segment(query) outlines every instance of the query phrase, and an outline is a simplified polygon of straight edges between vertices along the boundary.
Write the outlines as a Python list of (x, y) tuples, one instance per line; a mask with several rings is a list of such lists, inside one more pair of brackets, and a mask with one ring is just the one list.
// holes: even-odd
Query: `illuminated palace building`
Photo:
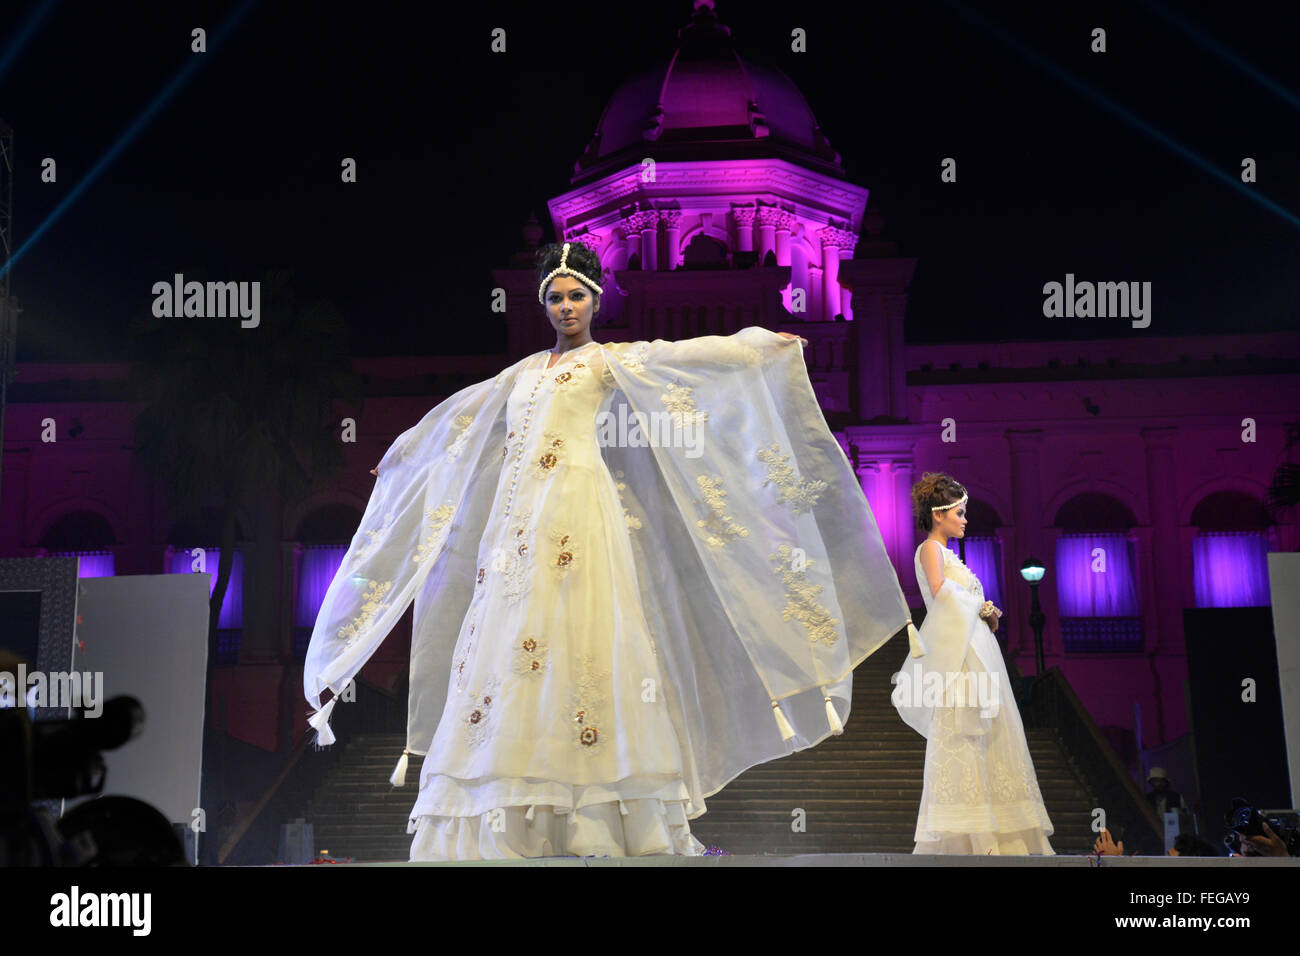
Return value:
[[(738, 53), (725, 29), (702, 3), (669, 61), (620, 85), (575, 163), (570, 189), (548, 201), (554, 235), (597, 250), (606, 276), (597, 340), (677, 339), (760, 326), (805, 336), (807, 367), (825, 415), (859, 476), (912, 607), (922, 609), (912, 564), (919, 537), (911, 518), (909, 489), (924, 471), (946, 470), (970, 489), (967, 538), (957, 548), (1005, 615), (998, 636), (1021, 675), (1036, 673), (1030, 590), (1019, 569), (1033, 555), (1047, 568), (1039, 589), (1045, 664), (1060, 671), (1110, 746), (1135, 775), (1158, 756), (1165, 767), (1183, 767), (1189, 723), (1187, 623), (1197, 611), (1268, 607), (1268, 552), (1300, 549), (1296, 508), (1279, 524), (1265, 507), (1274, 471), (1286, 458), (1282, 409), (1300, 407), (1296, 365), (1300, 336), (1288, 333), (1166, 338), (1140, 333), (1118, 339), (911, 346), (903, 338), (908, 289), (917, 261), (897, 255), (864, 186), (851, 182), (803, 95), (788, 76)], [(215, 729), (248, 748), (285, 755), (304, 738), (301, 661), (320, 600), (360, 520), (374, 481), (369, 472), (395, 437), (446, 396), (553, 342), (553, 333), (540, 318), (532, 256), (544, 233), (534, 217), (523, 226), (520, 252), (493, 274), (508, 299), (507, 353), (358, 359), (354, 368), (368, 380), (364, 419), (338, 478), (303, 500), (240, 509), (234, 572), (219, 623), (212, 691)], [(130, 451), (137, 401), (127, 390), (128, 367), (109, 364), (23, 364), (9, 393), (0, 553), (7, 557), (80, 554), (83, 576), (186, 573), (199, 546), (215, 579), (220, 516), (186, 527)], [(361, 674), (367, 688), (404, 691), (408, 618)], [(42, 420), (64, 422), (56, 444), (42, 443)], [(1104, 575), (1091, 569), (1098, 547), (1107, 556)]]

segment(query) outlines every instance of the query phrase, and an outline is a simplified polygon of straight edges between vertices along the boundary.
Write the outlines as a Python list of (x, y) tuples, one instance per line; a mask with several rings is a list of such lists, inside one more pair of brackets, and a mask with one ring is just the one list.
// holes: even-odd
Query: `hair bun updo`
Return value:
[(967, 492), (964, 486), (945, 473), (926, 472), (918, 482), (913, 485), (911, 492), (913, 512), (920, 530), (928, 532), (933, 528), (934, 516), (931, 509), (959, 501)]
[[(602, 285), (602, 268), (599, 257), (592, 248), (581, 242), (570, 241), (566, 267), (581, 274), (597, 285)], [(563, 244), (549, 243), (538, 248), (535, 258), (538, 283), (560, 266), (563, 249)], [(589, 288), (593, 295), (597, 293)]]

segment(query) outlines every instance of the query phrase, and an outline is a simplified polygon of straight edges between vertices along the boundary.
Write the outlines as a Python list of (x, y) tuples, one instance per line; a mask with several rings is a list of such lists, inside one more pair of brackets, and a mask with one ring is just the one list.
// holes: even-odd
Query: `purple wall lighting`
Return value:
[(1226, 532), (1200, 532), (1193, 542), (1194, 581), (1196, 606), (1201, 608), (1266, 606), (1270, 604), (1267, 561), (1268, 543), (1264, 533), (1257, 531)]
[[(244, 565), (242, 552), (235, 550), (231, 575), (224, 598), (217, 626), (220, 629), (238, 629), (243, 627), (243, 569)], [(190, 549), (179, 549), (170, 554), (166, 573), (194, 573), (193, 564), (194, 558)], [(220, 548), (204, 548), (204, 569), (210, 576), (209, 595), (214, 591), (219, 567)]]

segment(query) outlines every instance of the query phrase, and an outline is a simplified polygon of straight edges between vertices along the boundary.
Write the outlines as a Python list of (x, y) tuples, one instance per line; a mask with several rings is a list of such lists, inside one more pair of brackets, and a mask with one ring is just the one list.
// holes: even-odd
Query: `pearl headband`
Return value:
[(603, 293), (603, 289), (588, 277), (572, 269), (567, 266), (567, 257), (571, 243), (565, 242), (562, 249), (562, 253), (559, 267), (548, 274), (541, 282), (538, 295), (539, 303), (545, 305), (544, 295), (549, 282), (556, 276), (560, 274), (570, 275), (589, 287), (599, 294)]
[(968, 499), (968, 495), (963, 495), (963, 497), (959, 500), (946, 505), (933, 507), (931, 509), (932, 512), (946, 510), (957, 506), (966, 503)]

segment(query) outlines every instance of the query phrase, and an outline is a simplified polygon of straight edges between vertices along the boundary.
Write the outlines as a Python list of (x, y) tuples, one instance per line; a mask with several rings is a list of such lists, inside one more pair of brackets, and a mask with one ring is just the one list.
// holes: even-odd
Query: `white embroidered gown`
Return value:
[[(1022, 721), (1013, 697), (1010, 681), (994, 632), (986, 624), (976, 627), (961, 667), (962, 673), (986, 672), (986, 687), (1000, 689), (995, 716), (973, 721), (964, 720), (959, 707), (936, 707), (926, 747), (922, 795), (915, 834), (914, 854), (1055, 855), (1047, 839), (1054, 829), (1045, 809), (1026, 742)], [(949, 548), (942, 548), (944, 577), (977, 598), (977, 607), (985, 601), (982, 583)], [(934, 601), (921, 561), (919, 545), (914, 556), (917, 579), (928, 613)]]
[(420, 793), (411, 814), (411, 861), (585, 855), (635, 856), (651, 854), (701, 855), (705, 847), (690, 834), (689, 820), (705, 811), (692, 803), (683, 779), (679, 746), (664, 698), (673, 689), (665, 686), (640, 601), (627, 514), (598, 445), (595, 416), (611, 387), (596, 342), (565, 353), (549, 369), (550, 351), (536, 354), (519, 375), (506, 407), (508, 436), (493, 509), (480, 544), (476, 587), (453, 654), (446, 705), (420, 775)]

